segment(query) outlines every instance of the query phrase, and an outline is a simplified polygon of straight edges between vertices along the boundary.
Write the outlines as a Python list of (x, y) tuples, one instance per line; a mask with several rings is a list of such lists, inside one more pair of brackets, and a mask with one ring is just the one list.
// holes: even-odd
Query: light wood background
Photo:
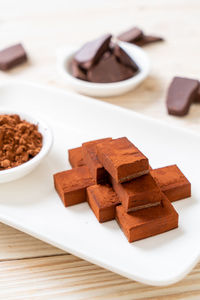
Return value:
[[(99, 1), (89, 0), (80, 1), (74, 0), (39, 0), (30, 1), (20, 0), (0, 0), (0, 48), (21, 41), (27, 50), (30, 58), (28, 63), (6, 73), (0, 72), (0, 82), (11, 79), (21, 79), (66, 89), (70, 89), (59, 77), (56, 71), (56, 49), (61, 46), (73, 43), (81, 43), (106, 32), (118, 33), (134, 25), (142, 27), (146, 32), (163, 36), (166, 41), (145, 48), (151, 60), (152, 66), (151, 73), (148, 79), (135, 90), (123, 96), (110, 98), (102, 100), (124, 107), (128, 108), (178, 126), (189, 128), (194, 131), (199, 132), (200, 128), (200, 104), (193, 105), (189, 115), (183, 118), (172, 117), (167, 115), (165, 105), (165, 99), (166, 89), (172, 77), (178, 75), (200, 78), (200, 1), (196, 0), (103, 0)], [(4, 300), (11, 299), (71, 299), (169, 299), (200, 299), (200, 263), (183, 281), (168, 287), (150, 287), (127, 279), (75, 257), (3, 224), (0, 224), (0, 299)]]

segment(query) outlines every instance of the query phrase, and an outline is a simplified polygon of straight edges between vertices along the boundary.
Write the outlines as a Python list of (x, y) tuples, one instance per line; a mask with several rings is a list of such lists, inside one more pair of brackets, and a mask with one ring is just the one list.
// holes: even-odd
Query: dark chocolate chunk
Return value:
[(199, 81), (187, 78), (178, 77), (174, 77), (169, 87), (167, 95), (167, 105), (168, 113), (172, 115), (182, 116), (187, 114), (189, 110), (191, 104), (195, 99), (199, 85)]
[(134, 44), (136, 44), (136, 45), (141, 47), (149, 44), (161, 41), (163, 41), (163, 38), (155, 36), (145, 35), (144, 34), (141, 38), (135, 41), (134, 40)]
[(199, 103), (200, 103), (200, 83), (199, 85), (196, 96), (194, 102)]
[(17, 44), (10, 47), (4, 49), (0, 51), (0, 70), (7, 70), (13, 67), (26, 61), (27, 60), (27, 56), (25, 51), (22, 45), (21, 44)]
[(131, 69), (119, 63), (116, 58), (113, 54), (108, 55), (107, 54), (105, 58), (104, 55), (98, 64), (97, 64), (88, 71), (88, 80), (92, 82), (103, 83), (108, 83), (121, 81), (129, 78), (133, 76), (135, 72)]
[(97, 39), (89, 42), (82, 46), (80, 50), (76, 53), (74, 58), (78, 64), (80, 66), (85, 69), (88, 69), (96, 63), (98, 62), (98, 61), (101, 57), (109, 48), (109, 44), (112, 36), (110, 34), (106, 34)]
[(139, 69), (137, 65), (130, 57), (120, 46), (116, 44), (113, 51), (114, 55), (118, 58), (119, 62), (124, 65), (131, 68), (135, 73), (138, 72)]
[(137, 27), (134, 27), (129, 30), (119, 35), (118, 36), (117, 38), (122, 41), (126, 42), (133, 43), (137, 40), (141, 38), (143, 35), (143, 31)]
[(80, 68), (75, 60), (73, 59), (71, 62), (70, 68), (71, 70), (72, 75), (77, 78), (79, 79), (86, 80), (87, 80), (87, 76), (86, 71)]

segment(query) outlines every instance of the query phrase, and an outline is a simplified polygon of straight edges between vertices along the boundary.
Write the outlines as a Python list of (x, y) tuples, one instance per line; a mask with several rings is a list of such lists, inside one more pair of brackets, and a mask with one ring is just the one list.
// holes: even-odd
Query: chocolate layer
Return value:
[(149, 163), (147, 158), (140, 152), (138, 148), (133, 145), (126, 137), (122, 137), (124, 138), (115, 139), (111, 141), (106, 142), (102, 144), (98, 144), (97, 147), (98, 158), (104, 167), (113, 178), (117, 182), (122, 182), (129, 181), (132, 179), (147, 173), (149, 172)]
[(130, 213), (126, 213), (123, 206), (116, 206), (116, 220), (126, 236), (129, 242), (131, 242), (143, 239), (152, 236), (165, 232), (178, 227), (178, 215), (171, 203), (166, 196), (162, 195), (162, 204), (155, 207), (144, 209), (134, 212)]

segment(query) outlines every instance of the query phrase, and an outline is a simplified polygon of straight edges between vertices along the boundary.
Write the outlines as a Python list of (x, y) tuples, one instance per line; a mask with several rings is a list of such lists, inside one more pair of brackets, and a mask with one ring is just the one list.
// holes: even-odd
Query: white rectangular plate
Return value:
[[(199, 185), (200, 155), (200, 137), (189, 132), (163, 124), (130, 111), (89, 98), (53, 88), (45, 88), (29, 84), (13, 82), (0, 86), (0, 109), (10, 108), (40, 116), (50, 124), (53, 130), (54, 138), (54, 144), (51, 152), (44, 162), (31, 174), (17, 181), (0, 185), (0, 221), (19, 229), (82, 258), (132, 279), (145, 283), (155, 285), (166, 285), (177, 281), (184, 277), (198, 261), (200, 250), (200, 189)], [(173, 203), (180, 216), (180, 223), (179, 228), (166, 233), (130, 244), (114, 220), (100, 225), (86, 202), (69, 208), (65, 208), (55, 191), (53, 185), (53, 173), (70, 168), (67, 155), (67, 149), (79, 146), (82, 142), (108, 136), (117, 137), (126, 136), (144, 152), (149, 157), (150, 163), (154, 168), (176, 163), (192, 183), (192, 193), (194, 197)]]

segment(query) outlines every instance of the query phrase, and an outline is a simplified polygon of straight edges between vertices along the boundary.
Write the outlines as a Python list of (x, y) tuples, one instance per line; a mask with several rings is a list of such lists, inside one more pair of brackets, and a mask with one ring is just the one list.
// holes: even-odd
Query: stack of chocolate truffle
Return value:
[(71, 72), (73, 76), (79, 79), (92, 82), (99, 83), (109, 83), (116, 82), (128, 79), (134, 76), (139, 70), (138, 66), (120, 46), (116, 44), (111, 41), (112, 35), (106, 34), (99, 38), (91, 41), (83, 45), (77, 52), (74, 56), (71, 62)]
[(69, 206), (87, 201), (99, 222), (104, 222), (116, 219), (127, 238), (129, 242), (131, 242), (152, 236), (178, 227), (178, 215), (171, 203), (173, 201), (183, 199), (191, 196), (191, 186), (189, 182), (176, 165), (169, 166), (158, 169), (152, 170), (147, 157), (125, 137), (116, 139), (108, 138), (83, 143), (81, 147), (68, 150), (69, 159), (72, 169), (58, 173), (54, 175), (54, 183), (57, 191), (65, 206)]

